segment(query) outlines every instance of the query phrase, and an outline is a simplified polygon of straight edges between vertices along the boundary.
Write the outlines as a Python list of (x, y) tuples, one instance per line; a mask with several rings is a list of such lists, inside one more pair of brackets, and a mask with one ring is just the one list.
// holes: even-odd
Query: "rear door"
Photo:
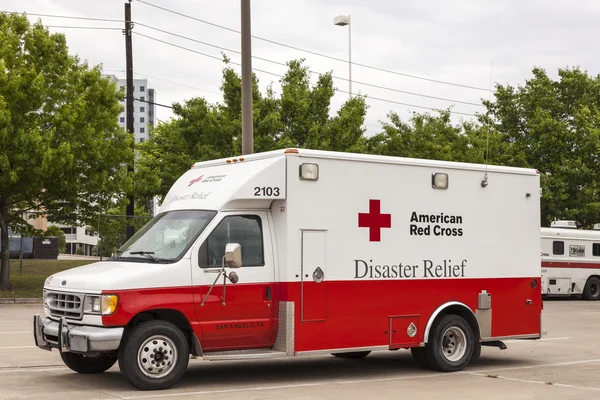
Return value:
[[(203, 350), (228, 350), (250, 348), (272, 347), (274, 324), (274, 262), (271, 237), (271, 224), (269, 212), (258, 212), (240, 212), (222, 213), (212, 226), (214, 227), (197, 252), (192, 258), (192, 277), (196, 314), (202, 333), (201, 343)], [(217, 277), (216, 270), (221, 267), (226, 243), (240, 243), (242, 251), (242, 267), (238, 269), (226, 269), (227, 274), (235, 272), (239, 277), (238, 283), (224, 282), (222, 274), (208, 295), (209, 290)]]

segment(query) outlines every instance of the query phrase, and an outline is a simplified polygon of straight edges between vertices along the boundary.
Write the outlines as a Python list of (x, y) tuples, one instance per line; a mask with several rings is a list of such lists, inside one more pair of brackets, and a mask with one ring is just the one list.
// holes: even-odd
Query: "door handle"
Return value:
[(266, 287), (266, 300), (269, 301), (271, 300), (271, 287)]

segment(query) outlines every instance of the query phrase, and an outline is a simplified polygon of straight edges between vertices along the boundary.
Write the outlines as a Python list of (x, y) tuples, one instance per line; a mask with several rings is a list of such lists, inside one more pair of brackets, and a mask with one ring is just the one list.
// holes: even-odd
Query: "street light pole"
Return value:
[(253, 154), (253, 117), (252, 94), (252, 71), (251, 48), (251, 23), (250, 0), (241, 0), (241, 35), (242, 89), (242, 155)]
[(343, 16), (345, 15), (341, 15), (334, 18), (334, 24), (338, 26), (348, 26), (349, 42), (349, 63), (348, 61), (349, 67), (349, 97), (352, 98), (352, 72), (351, 49), (352, 48), (351, 41), (351, 15)]

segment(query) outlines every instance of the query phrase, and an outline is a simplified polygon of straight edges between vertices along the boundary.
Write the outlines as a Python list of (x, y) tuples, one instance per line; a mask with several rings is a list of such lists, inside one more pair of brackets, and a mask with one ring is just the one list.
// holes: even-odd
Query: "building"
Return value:
[(71, 226), (56, 224), (65, 234), (66, 244), (66, 254), (78, 254), (78, 249), (80, 254), (90, 256), (95, 255), (95, 250), (99, 240), (97, 233), (90, 231), (88, 227)]
[[(156, 102), (156, 94), (154, 89), (150, 88), (147, 79), (133, 79), (134, 91), (134, 135), (136, 144), (142, 142), (149, 138), (149, 130), (156, 125), (156, 108), (154, 103)], [(126, 116), (127, 102), (125, 98), (121, 103), (123, 106), (123, 110), (119, 117), (119, 124), (123, 129), (127, 129), (127, 118)], [(104, 75), (113, 79), (121, 90), (126, 94), (126, 79), (120, 79), (113, 75)]]

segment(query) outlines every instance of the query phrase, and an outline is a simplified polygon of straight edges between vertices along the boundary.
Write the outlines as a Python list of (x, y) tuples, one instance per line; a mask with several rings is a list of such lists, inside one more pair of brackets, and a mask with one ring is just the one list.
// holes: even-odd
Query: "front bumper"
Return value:
[(88, 353), (113, 351), (118, 349), (124, 332), (124, 327), (119, 327), (111, 328), (90, 326), (68, 325), (66, 319), (63, 318), (57, 322), (48, 318), (41, 318), (39, 314), (34, 315), (34, 338), (36, 346), (42, 349), (50, 351), (53, 347), (61, 352)]

